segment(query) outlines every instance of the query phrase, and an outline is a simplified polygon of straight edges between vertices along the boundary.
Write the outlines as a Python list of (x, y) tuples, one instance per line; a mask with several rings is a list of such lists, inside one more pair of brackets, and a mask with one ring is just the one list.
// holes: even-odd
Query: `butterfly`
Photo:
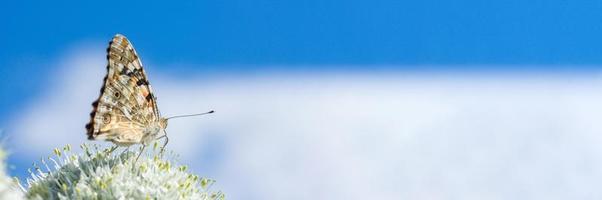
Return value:
[(193, 116), (213, 113), (213, 111), (198, 114), (177, 116), (166, 118), (162, 117), (157, 105), (157, 101), (147, 77), (140, 59), (131, 42), (124, 35), (118, 34), (111, 39), (107, 52), (107, 74), (104, 79), (99, 98), (92, 103), (93, 110), (90, 114), (90, 121), (85, 127), (87, 131), (88, 140), (102, 140), (109, 141), (119, 146), (123, 146), (128, 147), (135, 144), (143, 144), (141, 153), (147, 145), (158, 139), (165, 138), (162, 150), (167, 144), (169, 140), (166, 130), (168, 123), (168, 119), (172, 118)]

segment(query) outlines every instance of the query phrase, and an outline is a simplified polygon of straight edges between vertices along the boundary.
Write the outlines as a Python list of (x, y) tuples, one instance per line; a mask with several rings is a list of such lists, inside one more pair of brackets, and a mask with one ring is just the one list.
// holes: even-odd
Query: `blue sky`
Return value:
[[(404, 196), (413, 199), (424, 199), (422, 188), (431, 188), (443, 197), (464, 197), (470, 193), (475, 200), (495, 196), (515, 199), (553, 196), (555, 187), (568, 187), (547, 184), (546, 180), (529, 182), (528, 178), (569, 174), (562, 181), (602, 174), (599, 169), (589, 173), (579, 172), (568, 166), (562, 169), (541, 169), (562, 164), (540, 152), (549, 151), (567, 160), (585, 163), (602, 163), (596, 156), (578, 156), (601, 151), (596, 145), (587, 143), (601, 138), (594, 137), (602, 128), (587, 120), (599, 115), (598, 76), (602, 58), (602, 1), (525, 1), (517, 0), (495, 1), (463, 0), (457, 1), (329, 0), (279, 1), (229, 1), (208, 0), (204, 1), (112, 1), (94, 2), (72, 1), (8, 1), (0, 5), (0, 102), (0, 127), (6, 127), (18, 145), (36, 140), (18, 138), (17, 134), (39, 137), (40, 130), (63, 131), (67, 140), (82, 135), (83, 122), (71, 129), (69, 121), (55, 121), (60, 127), (44, 123), (51, 119), (86, 120), (90, 103), (96, 96), (104, 68), (104, 48), (115, 33), (123, 33), (133, 42), (157, 91), (160, 105), (167, 113), (176, 114), (188, 111), (184, 106), (192, 106), (196, 110), (215, 109), (227, 112), (219, 119), (196, 122), (201, 128), (176, 123), (173, 128), (177, 134), (198, 133), (199, 140), (219, 142), (206, 144), (195, 159), (187, 155), (195, 170), (221, 179), (230, 193), (255, 199), (303, 199), (307, 196), (268, 195), (259, 191), (237, 187), (233, 181), (245, 181), (250, 185), (259, 185), (250, 174), (264, 174), (263, 168), (246, 161), (247, 151), (263, 155), (265, 163), (273, 162), (273, 180), (287, 179), (296, 180), (271, 154), (277, 152), (293, 158), (299, 166), (326, 177), (336, 167), (356, 165), (337, 172), (362, 172), (354, 178), (380, 181), (383, 185), (406, 184), (407, 189), (380, 187), (374, 190), (384, 198)], [(455, 193), (462, 190), (490, 191), (480, 179), (463, 169), (481, 170), (500, 165), (500, 172), (481, 171), (485, 177), (507, 185), (526, 185), (522, 193), (494, 190), (489, 194), (471, 192)], [(15, 147), (15, 155), (9, 160), (18, 167), (11, 172), (22, 176), (24, 168), (46, 151), (25, 152)], [(317, 191), (333, 189), (332, 199), (351, 196), (358, 186), (325, 180)], [(434, 185), (418, 179), (442, 172), (436, 166), (447, 167), (468, 179), (466, 189), (453, 182), (454, 177), (430, 177)], [(313, 168), (314, 156), (322, 156), (322, 151), (314, 154), (291, 148), (308, 146), (327, 152), (326, 168)], [(492, 159), (465, 160), (464, 146), (473, 152), (493, 153)], [(505, 177), (514, 175), (516, 166), (531, 173), (522, 181), (505, 181)], [(475, 118), (482, 119), (478, 128), (504, 130), (483, 136), (479, 130), (468, 128)], [(584, 186), (570, 186), (566, 199), (579, 197)], [(408, 158), (389, 162), (389, 146)], [(570, 154), (553, 147), (571, 137)], [(408, 169), (405, 179), (393, 179), (387, 172)], [(188, 145), (176, 135), (174, 148), (184, 153)], [(538, 147), (539, 139), (525, 138), (531, 129), (548, 142)], [(533, 163), (520, 159), (523, 152), (543, 160)], [(306, 111), (321, 108), (330, 112), (317, 117)], [(353, 111), (363, 108), (374, 119), (355, 115)], [(510, 74), (528, 74), (523, 77), (497, 77), (499, 71)], [(449, 154), (459, 157), (459, 163), (441, 161)], [(510, 159), (505, 169), (495, 155)], [(357, 130), (375, 130), (374, 137), (368, 137)], [(34, 145), (42, 149), (58, 144), (48, 142)], [(294, 122), (281, 121), (289, 118), (288, 108), (296, 117)], [(217, 162), (210, 166), (199, 165), (196, 160)], [(274, 143), (287, 145), (261, 151)], [(250, 136), (236, 135), (236, 131), (254, 133)], [(416, 164), (416, 168), (402, 164), (409, 160)], [(599, 186), (593, 178), (582, 182)], [(324, 139), (322, 133), (338, 130)], [(452, 145), (434, 138), (448, 138)], [(425, 159), (411, 157), (415, 151)], [(399, 142), (399, 131), (407, 141)], [(350, 140), (352, 144), (340, 142), (341, 138)], [(58, 97), (52, 93), (63, 94), (65, 101)], [(375, 162), (360, 162), (374, 157)], [(432, 147), (433, 153), (420, 147)], [(370, 141), (386, 143), (390, 145), (374, 144)], [(484, 142), (465, 138), (481, 138)], [(378, 171), (376, 179), (371, 171)]]
[(251, 72), (262, 69), (295, 70), (314, 70), (329, 69), (342, 70), (419, 69), (542, 69), (582, 70), (594, 68), (602, 62), (602, 12), (602, 1), (523, 1), (519, 0), (499, 1), (464, 0), (460, 1), (389, 1), (385, 0), (365, 1), (316, 0), (294, 1), (185, 1), (166, 3), (162, 1), (115, 1), (111, 2), (53, 1), (5, 1), (0, 9), (1, 44), (0, 57), (1, 91), (0, 110), (6, 111), (35, 94), (47, 81), (46, 75), (57, 68), (47, 63), (71, 45), (88, 41), (107, 41), (114, 33), (121, 33), (133, 39), (144, 60), (159, 64), (182, 63), (165, 71), (187, 72), (194, 71), (218, 71)]
[(3, 65), (17, 62), (36, 54), (36, 59), (51, 56), (67, 44), (88, 39), (105, 39), (117, 32), (123, 33), (135, 40), (146, 56), (161, 62), (177, 60), (185, 62), (232, 65), (271, 64), (462, 64), (599, 64), (602, 60), (599, 55), (602, 47), (599, 36), (602, 32), (602, 13), (598, 12), (602, 7), (602, 3), (595, 1), (518, 1), (480, 1), (474, 0), (452, 1), (388, 1), (384, 0), (368, 1), (320, 1), (316, 0), (300, 1), (259, 1), (188, 1), (169, 3), (153, 1), (104, 2), (88, 3), (77, 1), (48, 2), (44, 1), (19, 1), (5, 2), (2, 8), (2, 45), (6, 47), (0, 54)]

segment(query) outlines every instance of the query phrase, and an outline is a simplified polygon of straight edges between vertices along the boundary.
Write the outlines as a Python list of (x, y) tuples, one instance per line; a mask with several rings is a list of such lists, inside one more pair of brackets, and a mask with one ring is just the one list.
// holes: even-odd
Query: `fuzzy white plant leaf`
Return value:
[(5, 160), (7, 156), (7, 154), (4, 150), (0, 148), (0, 199), (6, 199), (17, 200), (24, 199), (23, 193), (20, 189), (19, 191), (19, 185), (14, 181), (17, 179), (10, 178), (6, 173), (6, 167)]
[(175, 154), (165, 154), (166, 159), (161, 159), (157, 153), (157, 149), (153, 148), (151, 156), (142, 156), (136, 161), (137, 156), (139, 152), (111, 153), (108, 149), (102, 149), (95, 145), (90, 146), (85, 144), (81, 146), (83, 153), (79, 154), (72, 153), (69, 144), (61, 149), (54, 149), (55, 158), (50, 158), (42, 163), (48, 171), (43, 171), (37, 167), (28, 179), (27, 194), (27, 199), (198, 199), (202, 200), (225, 199), (224, 194), (220, 192), (213, 192), (209, 190), (214, 181), (189, 173), (185, 166), (177, 166), (174, 160)]

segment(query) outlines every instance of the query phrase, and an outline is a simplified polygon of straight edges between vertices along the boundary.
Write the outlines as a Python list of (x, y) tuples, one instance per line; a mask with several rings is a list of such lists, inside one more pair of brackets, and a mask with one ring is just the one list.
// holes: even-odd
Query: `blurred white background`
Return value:
[[(147, 72), (158, 99), (159, 108), (164, 116), (202, 112), (213, 109), (217, 112), (209, 116), (172, 120), (169, 125), (170, 149), (181, 155), (181, 163), (189, 165), (196, 174), (218, 180), (212, 188), (224, 191), (229, 199), (495, 199), (602, 199), (602, 145), (602, 82), (598, 74), (526, 71), (440, 72), (416, 71), (397, 71), (367, 72), (342, 70), (318, 73), (265, 71), (256, 73), (222, 74), (191, 74), (181, 77), (147, 68)], [(57, 63), (61, 68), (45, 92), (14, 118), (13, 127), (7, 127), (9, 148), (20, 159), (35, 160), (50, 153), (52, 148), (70, 144), (75, 146), (86, 141), (84, 126), (104, 76), (106, 63), (103, 48), (81, 46), (67, 53)]]

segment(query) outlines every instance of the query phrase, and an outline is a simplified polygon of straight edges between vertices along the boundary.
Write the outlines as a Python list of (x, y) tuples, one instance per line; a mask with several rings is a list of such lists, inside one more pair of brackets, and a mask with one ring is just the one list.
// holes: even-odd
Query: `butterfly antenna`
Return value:
[(212, 111), (207, 111), (209, 112), (195, 114), (183, 115), (174, 116), (166, 118), (166, 119), (170, 120), (169, 119), (177, 118), (186, 117), (197, 116), (209, 114), (214, 113), (214, 110), (210, 110)]

